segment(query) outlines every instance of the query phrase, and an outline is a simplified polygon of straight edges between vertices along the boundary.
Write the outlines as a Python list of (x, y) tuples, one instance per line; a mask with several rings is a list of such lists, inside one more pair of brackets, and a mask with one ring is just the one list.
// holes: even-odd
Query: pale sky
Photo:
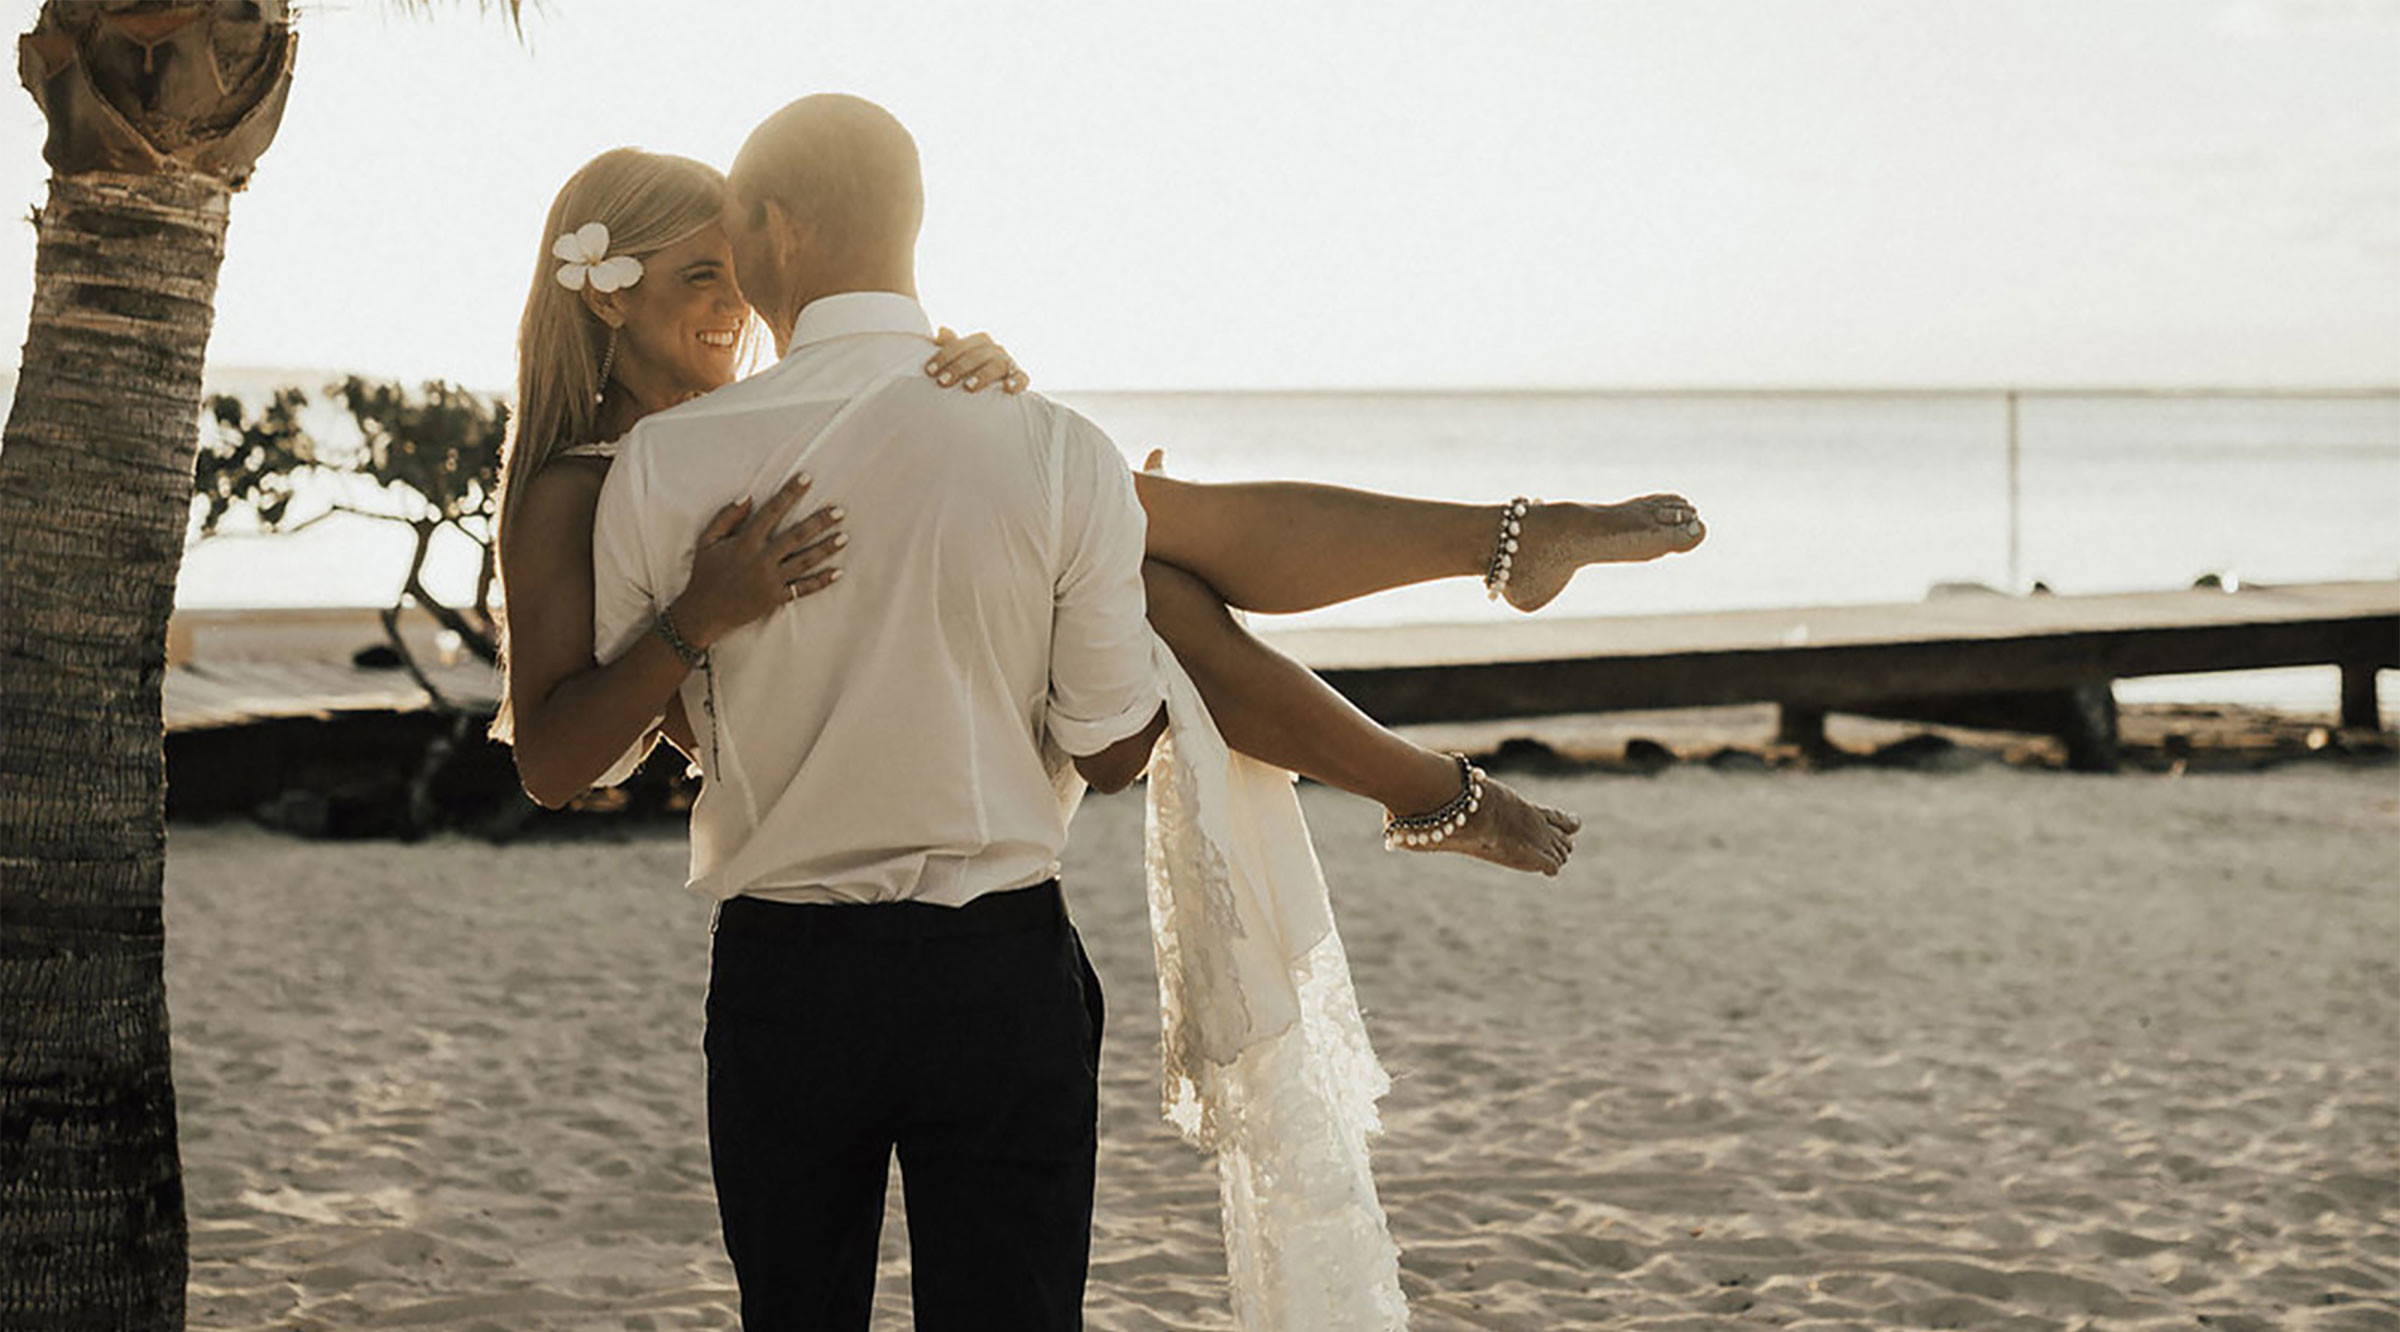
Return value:
[[(1264, 0), (1240, 3), (551, 0), (520, 42), (465, 0), (422, 17), (374, 0), (307, 6), (295, 92), (279, 138), (234, 211), (211, 360), (507, 384), (515, 325), (555, 188), (592, 153), (627, 142), (725, 163), (751, 124), (795, 95), (840, 89), (882, 101), (918, 134), (930, 188), (919, 283), (937, 321), (995, 331), (1048, 388), (1780, 385), (2356, 385), (2400, 382), (2400, 0)], [(43, 191), (39, 113), (14, 91), (0, 94), (0, 206), (19, 219)], [(0, 228), (0, 363), (13, 363), (29, 300), (32, 230)], [(11, 33), (30, 27), (35, 0), (0, 0)]]

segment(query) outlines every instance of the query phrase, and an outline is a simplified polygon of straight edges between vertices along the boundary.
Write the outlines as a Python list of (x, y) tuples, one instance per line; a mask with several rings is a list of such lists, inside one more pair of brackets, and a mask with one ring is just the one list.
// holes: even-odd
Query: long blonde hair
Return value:
[[(529, 483), (563, 450), (595, 441), (600, 421), (601, 369), (611, 330), (587, 307), (580, 293), (560, 285), (552, 246), (558, 237), (595, 220), (607, 226), (610, 254), (646, 258), (722, 220), (726, 180), (716, 169), (693, 159), (627, 147), (605, 151), (578, 169), (562, 186), (546, 217), (518, 336), (515, 409), (503, 456), (495, 546), (501, 544)], [(510, 690), (504, 681), (503, 697), (490, 734), (505, 743), (514, 740)], [(503, 606), (502, 657), (504, 668), (508, 657)]]

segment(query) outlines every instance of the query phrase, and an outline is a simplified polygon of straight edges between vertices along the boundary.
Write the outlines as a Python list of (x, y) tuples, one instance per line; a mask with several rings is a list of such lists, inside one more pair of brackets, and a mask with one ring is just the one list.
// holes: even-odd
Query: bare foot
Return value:
[(1691, 502), (1677, 494), (1654, 494), (1615, 504), (1550, 503), (1533, 506), (1524, 519), (1504, 596), (1513, 607), (1528, 613), (1541, 609), (1559, 594), (1582, 566), (1599, 562), (1641, 562), (1691, 550), (1705, 540), (1706, 530)]
[(1556, 876), (1570, 857), (1580, 818), (1566, 812), (1534, 803), (1497, 780), (1484, 775), (1482, 799), (1463, 825), (1438, 843), (1400, 847), (1407, 850), (1453, 852), (1468, 855), (1510, 869)]

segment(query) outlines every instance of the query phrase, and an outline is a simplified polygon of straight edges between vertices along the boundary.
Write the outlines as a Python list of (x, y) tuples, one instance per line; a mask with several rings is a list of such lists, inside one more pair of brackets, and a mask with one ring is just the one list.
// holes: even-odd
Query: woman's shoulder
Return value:
[(533, 538), (541, 545), (560, 535), (570, 535), (578, 531), (588, 536), (610, 465), (608, 457), (562, 449), (524, 483), (524, 497), (515, 503), (508, 525), (517, 535), (504, 537), (504, 545), (521, 546), (523, 538)]
[(597, 495), (614, 461), (613, 456), (566, 450), (553, 455), (526, 483), (526, 503), (545, 501), (552, 503), (572, 497), (587, 503)]
[(621, 438), (575, 445), (555, 450), (528, 482), (528, 497), (545, 489), (564, 490), (574, 494), (596, 486), (606, 476), (621, 453), (623, 442)]

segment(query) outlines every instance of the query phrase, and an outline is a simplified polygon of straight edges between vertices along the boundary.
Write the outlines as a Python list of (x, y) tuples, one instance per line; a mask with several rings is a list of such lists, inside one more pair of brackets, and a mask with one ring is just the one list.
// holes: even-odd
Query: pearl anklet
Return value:
[(1510, 501), (1502, 517), (1494, 552), (1484, 576), (1488, 599), (1500, 600), (1508, 584), (1515, 554), (1518, 548), (1522, 522), (1532, 502), (1528, 497), (1518, 496)]
[(1479, 809), (1484, 790), (1484, 773), (1463, 754), (1453, 752), (1450, 756), (1459, 767), (1461, 782), (1460, 793), (1438, 809), (1425, 814), (1387, 817), (1384, 843), (1386, 850), (1397, 850), (1403, 847), (1426, 847), (1437, 846), (1462, 827), (1470, 816)]

